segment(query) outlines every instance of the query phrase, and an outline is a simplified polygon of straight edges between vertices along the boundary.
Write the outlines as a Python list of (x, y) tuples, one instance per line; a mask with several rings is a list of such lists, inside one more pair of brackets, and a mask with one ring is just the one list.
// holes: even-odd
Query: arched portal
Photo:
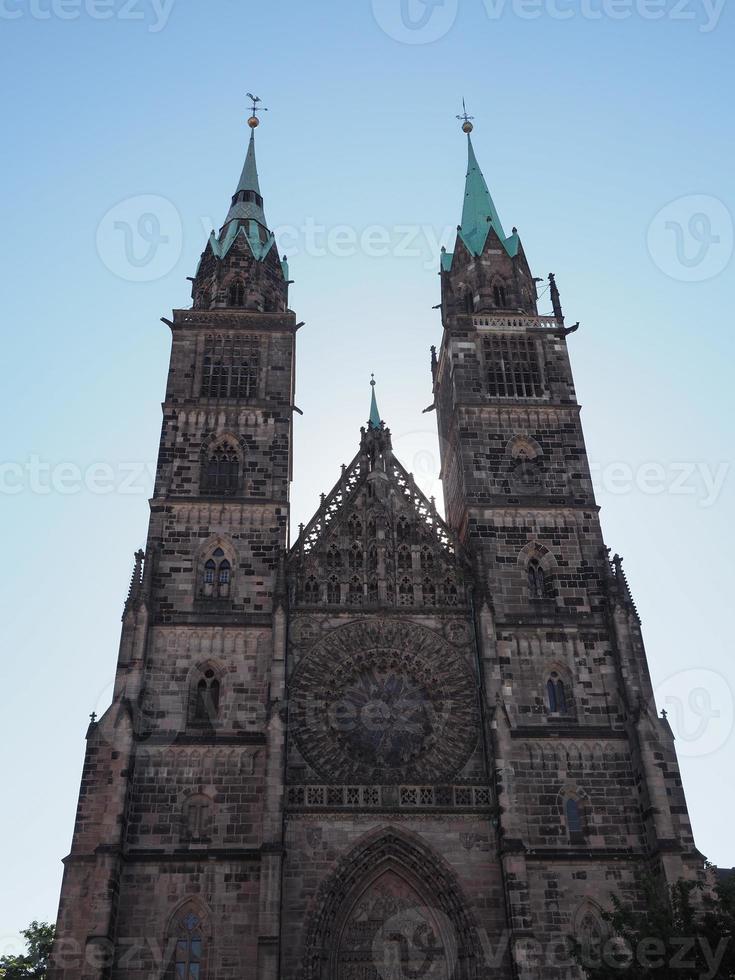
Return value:
[(456, 879), (443, 860), (416, 837), (392, 828), (371, 835), (346, 856), (317, 892), (306, 940), (303, 980), (404, 980), (408, 977), (421, 977), (425, 980), (476, 980), (482, 959), (476, 922), (462, 895)]
[(378, 873), (357, 897), (345, 918), (339, 937), (330, 975), (335, 980), (400, 980), (410, 977), (420, 977), (426, 980), (448, 980), (456, 974), (457, 944), (452, 925), (445, 914), (426, 900), (406, 878), (396, 870), (388, 869)]

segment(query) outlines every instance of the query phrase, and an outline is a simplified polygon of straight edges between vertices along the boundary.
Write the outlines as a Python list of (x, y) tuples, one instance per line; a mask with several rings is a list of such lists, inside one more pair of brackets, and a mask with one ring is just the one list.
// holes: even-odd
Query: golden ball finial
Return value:
[(473, 131), (474, 127), (472, 123), (468, 120), (464, 122), (462, 128), (463, 132), (469, 135)]
[(260, 121), (256, 115), (252, 115), (247, 121), (248, 125), (252, 130), (258, 127), (260, 123)]

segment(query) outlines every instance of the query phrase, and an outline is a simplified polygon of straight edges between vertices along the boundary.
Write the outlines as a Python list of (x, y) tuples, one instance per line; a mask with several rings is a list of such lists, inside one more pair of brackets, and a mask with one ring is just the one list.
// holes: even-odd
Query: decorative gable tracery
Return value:
[[(363, 446), (328, 495), (323, 495), (319, 509), (307, 526), (301, 526), (299, 537), (290, 554), (294, 602), (308, 605), (456, 606), (465, 603), (465, 588), (462, 567), (451, 532), (436, 510), (433, 498), (430, 502), (416, 486), (413, 476), (391, 455), (387, 428), (363, 432)], [(366, 443), (373, 434), (384, 439), (384, 445), (373, 455), (366, 451)]]

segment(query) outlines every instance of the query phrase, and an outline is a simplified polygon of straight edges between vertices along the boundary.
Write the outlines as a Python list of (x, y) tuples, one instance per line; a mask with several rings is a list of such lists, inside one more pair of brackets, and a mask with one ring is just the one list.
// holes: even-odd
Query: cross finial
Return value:
[(96, 712), (93, 711), (90, 715), (90, 720), (93, 725), (96, 721), (98, 716), (97, 716)]
[(463, 96), (462, 102), (463, 110), (462, 114), (456, 116), (457, 119), (463, 122), (462, 130), (468, 135), (473, 131), (473, 124), (471, 121), (475, 117), (468, 115), (464, 98)]
[(268, 111), (267, 107), (263, 107), (259, 104), (263, 101), (261, 98), (248, 92), (246, 95), (251, 100), (252, 104), (250, 108), (251, 115), (247, 122), (251, 129), (255, 129), (259, 125), (260, 121), (257, 114), (260, 112)]
[(371, 379), (370, 383), (373, 388), (376, 385), (374, 373), (371, 373)]

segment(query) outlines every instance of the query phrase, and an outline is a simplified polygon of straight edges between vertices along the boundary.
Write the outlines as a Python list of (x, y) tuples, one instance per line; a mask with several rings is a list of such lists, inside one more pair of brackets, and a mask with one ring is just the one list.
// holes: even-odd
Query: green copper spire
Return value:
[(251, 190), (260, 195), (260, 189), (257, 168), (255, 153), (255, 132), (253, 128), (251, 132), (248, 149), (245, 162), (238, 186), (237, 191), (244, 190)]
[(475, 255), (481, 255), (491, 226), (502, 242), (505, 242), (506, 236), (486, 182), (476, 158), (470, 134), (467, 132), (468, 148), (468, 167), (460, 234), (469, 251)]
[(374, 375), (371, 375), (371, 382), (370, 382), (372, 390), (371, 397), (371, 403), (369, 421), (370, 426), (374, 428), (379, 428), (381, 424), (381, 417), (378, 409), (375, 392), (375, 387), (376, 383), (374, 379)]
[(223, 227), (232, 221), (246, 221), (253, 220), (267, 227), (257, 169), (255, 149), (254, 127), (251, 134), (244, 166), (227, 216)]

